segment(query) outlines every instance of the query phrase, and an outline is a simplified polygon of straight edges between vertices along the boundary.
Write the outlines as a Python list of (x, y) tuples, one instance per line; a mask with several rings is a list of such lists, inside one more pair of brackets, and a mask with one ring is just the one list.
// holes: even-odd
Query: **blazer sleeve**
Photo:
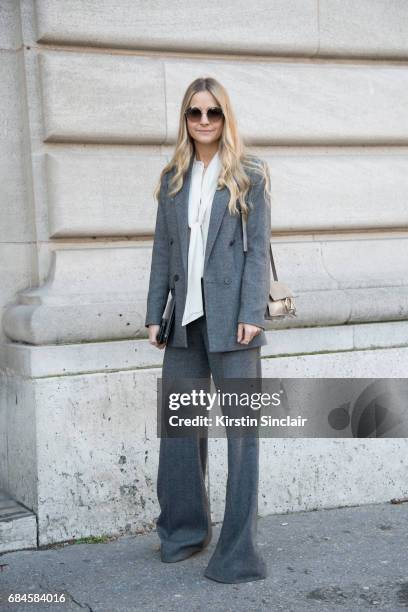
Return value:
[[(241, 288), (241, 296), (238, 322), (252, 324), (265, 329), (265, 313), (268, 301), (271, 277), (269, 248), (271, 233), (271, 205), (269, 196), (264, 194), (265, 179), (257, 174), (249, 193), (249, 198), (253, 205), (248, 214), (247, 221), (247, 251), (245, 255), (245, 260)], [(269, 168), (267, 172), (269, 178)]]
[(165, 194), (167, 190), (168, 174), (163, 177), (159, 194), (152, 254), (150, 275), (147, 302), (147, 308), (145, 322), (145, 328), (152, 324), (160, 324), (164, 309), (166, 305), (169, 292), (169, 245), (168, 230), (164, 207), (165, 205)]

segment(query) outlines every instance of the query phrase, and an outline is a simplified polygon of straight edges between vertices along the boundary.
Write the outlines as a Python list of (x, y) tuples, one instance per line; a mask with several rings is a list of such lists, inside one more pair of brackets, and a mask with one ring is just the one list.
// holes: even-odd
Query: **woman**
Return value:
[[(173, 158), (163, 169), (157, 189), (158, 205), (145, 323), (151, 344), (161, 349), (165, 348), (162, 373), (163, 383), (176, 377), (213, 379), (216, 386), (225, 378), (261, 378), (260, 347), (266, 343), (264, 319), (270, 285), (269, 246), (271, 228), (270, 213), (270, 178), (266, 163), (247, 153), (239, 135), (228, 94), (223, 86), (213, 78), (197, 78), (187, 89), (182, 102), (177, 142)], [(210, 507), (205, 486), (207, 455), (207, 437), (190, 436), (182, 438), (161, 437), (157, 489), (161, 512), (156, 525), (161, 542), (161, 559), (165, 562), (180, 561), (205, 548), (212, 536)], [(259, 440), (257, 436), (228, 436), (228, 477), (224, 519), (218, 543), (205, 571), (205, 577), (222, 582), (233, 583), (265, 579), (266, 565), (255, 542), (257, 522), (258, 492)], [(175, 321), (166, 345), (157, 343), (156, 338), (169, 290), (175, 295)], [(247, 231), (247, 249), (244, 253), (241, 213), (245, 215)]]

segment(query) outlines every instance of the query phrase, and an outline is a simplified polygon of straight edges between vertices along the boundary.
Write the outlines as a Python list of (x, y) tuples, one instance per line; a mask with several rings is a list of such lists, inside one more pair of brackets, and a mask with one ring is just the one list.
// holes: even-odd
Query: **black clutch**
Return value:
[(158, 333), (156, 337), (156, 341), (160, 344), (167, 343), (171, 330), (174, 324), (175, 312), (175, 296), (170, 293), (170, 300), (169, 298), (163, 315)]

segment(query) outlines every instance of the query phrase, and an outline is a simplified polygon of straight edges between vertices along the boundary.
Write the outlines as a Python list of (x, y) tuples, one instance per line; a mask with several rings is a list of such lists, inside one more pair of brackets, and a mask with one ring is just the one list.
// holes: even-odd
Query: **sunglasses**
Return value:
[[(224, 113), (220, 107), (211, 107), (207, 109), (206, 113), (209, 123), (215, 123), (219, 121), (224, 117)], [(187, 119), (194, 123), (200, 122), (205, 112), (200, 109), (196, 107), (189, 107), (185, 112)]]

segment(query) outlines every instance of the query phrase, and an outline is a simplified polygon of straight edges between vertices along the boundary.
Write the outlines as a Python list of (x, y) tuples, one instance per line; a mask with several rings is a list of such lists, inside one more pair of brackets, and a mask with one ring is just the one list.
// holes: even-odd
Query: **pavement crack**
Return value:
[(83, 609), (87, 609), (90, 611), (88, 612), (93, 612), (93, 610), (91, 606), (87, 603), (83, 603), (83, 604), (75, 599), (73, 595), (70, 592), (66, 591), (65, 590), (66, 595), (70, 598), (72, 602), (78, 606)]

